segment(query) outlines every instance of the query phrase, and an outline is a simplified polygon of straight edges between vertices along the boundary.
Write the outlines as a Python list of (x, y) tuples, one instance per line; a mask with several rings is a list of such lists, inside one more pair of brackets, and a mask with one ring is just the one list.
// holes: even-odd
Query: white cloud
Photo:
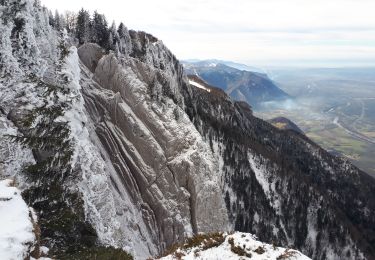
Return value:
[(161, 0), (156, 1), (146, 0), (131, 1), (99, 0), (42, 0), (47, 7), (62, 11), (67, 9), (76, 11), (83, 7), (92, 11), (96, 9), (107, 16), (108, 20), (122, 21), (130, 28), (148, 31), (164, 41), (179, 58), (218, 58), (249, 62), (255, 65), (269, 65), (294, 63), (298, 61), (304, 61), (305, 65), (314, 64), (319, 60), (320, 64), (336, 62), (338, 66), (363, 62), (367, 64), (373, 60), (375, 65), (375, 21), (373, 14), (375, 7), (375, 0), (230, 0), (197, 0), (183, 1)]

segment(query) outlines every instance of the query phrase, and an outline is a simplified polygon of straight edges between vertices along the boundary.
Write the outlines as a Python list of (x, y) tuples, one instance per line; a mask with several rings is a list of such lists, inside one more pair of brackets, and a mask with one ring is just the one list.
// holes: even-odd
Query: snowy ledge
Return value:
[(236, 232), (229, 235), (225, 233), (224, 234), (198, 235), (197, 237), (190, 239), (182, 246), (175, 247), (170, 254), (159, 259), (166, 260), (172, 260), (176, 259), (189, 260), (193, 259), (210, 260), (218, 259), (235, 260), (243, 259), (262, 260), (310, 260), (310, 258), (295, 250), (278, 247), (258, 241), (254, 235), (247, 233)]
[(30, 210), (23, 199), (20, 190), (13, 186), (14, 182), (10, 179), (0, 180), (0, 259), (25, 259), (30, 248), (33, 245), (35, 238), (32, 221), (30, 217)]

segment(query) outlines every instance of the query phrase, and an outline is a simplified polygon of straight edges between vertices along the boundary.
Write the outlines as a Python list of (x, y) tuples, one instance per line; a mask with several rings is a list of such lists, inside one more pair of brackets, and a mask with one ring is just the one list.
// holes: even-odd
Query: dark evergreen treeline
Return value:
[(96, 10), (92, 16), (87, 10), (82, 8), (77, 14), (72, 12), (67, 12), (63, 15), (59, 14), (57, 10), (54, 15), (50, 10), (49, 15), (49, 22), (51, 26), (57, 30), (66, 30), (69, 35), (75, 37), (81, 45), (87, 42), (96, 43), (108, 51), (112, 50), (119, 53), (120, 45), (120, 38), (125, 36), (127, 33), (127, 27), (122, 23), (117, 27), (114, 21), (110, 27), (104, 14), (99, 14)]

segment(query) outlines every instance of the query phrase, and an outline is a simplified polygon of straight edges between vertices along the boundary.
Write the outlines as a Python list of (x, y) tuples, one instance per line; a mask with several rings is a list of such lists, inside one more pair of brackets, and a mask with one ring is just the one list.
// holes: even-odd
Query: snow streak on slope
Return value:
[(190, 84), (196, 87), (207, 91), (207, 92), (211, 92), (212, 91), (204, 86), (203, 85), (191, 80), (189, 80), (189, 84)]
[(254, 235), (247, 233), (236, 232), (230, 235), (224, 234), (225, 238), (224, 242), (218, 246), (214, 246), (205, 250), (202, 245), (186, 249), (179, 249), (174, 253), (165, 257), (161, 258), (161, 260), (172, 260), (176, 259), (189, 260), (216, 260), (220, 259), (233, 260), (247, 259), (256, 260), (278, 260), (282, 259), (287, 260), (310, 260), (308, 257), (295, 250), (278, 247), (258, 241)]
[[(271, 204), (275, 211), (279, 214), (279, 211), (281, 207), (277, 192), (276, 193), (275, 185), (276, 179), (274, 178), (269, 178), (272, 174), (268, 172), (270, 170), (260, 163), (258, 158), (249, 153), (248, 155), (250, 164), (255, 174), (257, 180), (262, 187)], [(260, 158), (264, 161), (266, 159), (262, 158)]]
[(0, 225), (0, 259), (24, 259), (33, 243), (35, 238), (33, 231), (33, 227), (30, 210), (27, 206), (21, 195), (21, 191), (11, 185), (15, 183), (9, 179), (0, 181), (0, 214), (1, 218)]

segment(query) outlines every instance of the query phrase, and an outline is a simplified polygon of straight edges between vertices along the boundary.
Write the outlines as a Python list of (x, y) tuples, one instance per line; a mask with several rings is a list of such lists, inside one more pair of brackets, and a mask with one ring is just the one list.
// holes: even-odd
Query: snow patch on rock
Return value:
[(21, 191), (15, 187), (13, 187), (14, 183), (11, 179), (8, 179), (0, 181), (0, 259), (23, 259), (26, 257), (30, 247), (33, 243), (35, 239), (35, 236), (33, 232), (33, 225), (30, 216), (30, 210), (21, 196)]
[(220, 245), (216, 247), (215, 246), (207, 249), (203, 249), (202, 246), (198, 246), (186, 249), (179, 249), (174, 253), (160, 259), (165, 260), (172, 260), (176, 259), (189, 260), (197, 259), (206, 260), (215, 260), (219, 259), (234, 260), (244, 259), (261, 260), (277, 260), (281, 259), (288, 260), (309, 260), (310, 258), (295, 250), (278, 247), (258, 241), (254, 235), (247, 233), (236, 232), (230, 235), (224, 234), (225, 238), (224, 242)]

